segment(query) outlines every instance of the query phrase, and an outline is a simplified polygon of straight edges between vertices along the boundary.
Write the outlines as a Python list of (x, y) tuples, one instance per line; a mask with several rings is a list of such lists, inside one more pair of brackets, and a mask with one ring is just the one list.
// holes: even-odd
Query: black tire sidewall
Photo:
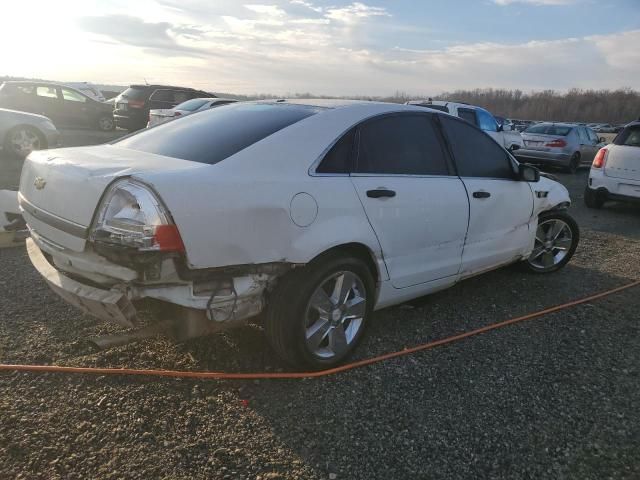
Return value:
[(599, 197), (598, 192), (586, 186), (585, 188), (584, 197), (585, 204), (588, 208), (599, 209), (604, 205), (604, 200)]
[[(287, 360), (302, 364), (313, 369), (324, 369), (333, 367), (341, 362), (350, 355), (362, 339), (373, 311), (376, 293), (374, 280), (366, 263), (356, 257), (342, 256), (332, 256), (324, 259), (320, 258), (298, 272), (293, 272), (294, 278), (290, 278), (283, 287), (288, 292), (283, 292), (285, 298), (290, 298), (291, 302), (281, 317), (268, 319), (268, 321), (284, 322), (283, 329), (284, 334), (281, 342), (282, 348), (288, 350)], [(357, 275), (362, 281), (366, 291), (367, 301), (363, 322), (358, 333), (349, 348), (344, 354), (328, 359), (323, 359), (316, 356), (309, 351), (306, 345), (305, 326), (305, 313), (310, 298), (320, 284), (333, 274), (341, 271), (349, 271)]]
[(537, 268), (531, 265), (527, 258), (524, 262), (528, 270), (535, 273), (543, 274), (555, 272), (564, 267), (572, 258), (576, 250), (580, 240), (580, 231), (577, 222), (566, 211), (558, 210), (554, 210), (552, 211), (544, 212), (539, 215), (538, 221), (538, 225), (543, 222), (552, 219), (557, 219), (561, 220), (567, 224), (571, 230), (573, 242), (567, 254), (562, 261), (555, 265), (551, 268), (543, 270)]

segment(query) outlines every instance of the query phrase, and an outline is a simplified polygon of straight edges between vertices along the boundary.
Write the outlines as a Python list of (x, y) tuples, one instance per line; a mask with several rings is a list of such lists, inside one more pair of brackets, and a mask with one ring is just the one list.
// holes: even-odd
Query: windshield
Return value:
[(212, 100), (204, 99), (191, 99), (177, 105), (174, 109), (179, 110), (194, 111), (201, 107), (205, 104)]
[(569, 134), (574, 127), (568, 126), (559, 125), (551, 124), (538, 124), (528, 127), (523, 133), (540, 134), (559, 136), (565, 136)]
[(319, 108), (302, 105), (279, 104), (239, 103), (201, 112), (197, 115), (188, 116), (178, 122), (169, 122), (126, 138), (115, 143), (116, 146), (202, 163), (215, 164), (276, 132), (318, 112)]

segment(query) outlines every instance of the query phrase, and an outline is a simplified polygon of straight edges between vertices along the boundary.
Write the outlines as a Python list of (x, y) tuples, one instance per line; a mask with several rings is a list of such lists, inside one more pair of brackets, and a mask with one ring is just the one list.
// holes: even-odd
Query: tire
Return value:
[[(291, 271), (280, 280), (273, 292), (269, 295), (265, 318), (265, 332), (267, 339), (277, 354), (288, 363), (297, 368), (326, 369), (337, 365), (350, 355), (362, 338), (373, 311), (375, 292), (374, 278), (367, 264), (359, 258), (338, 252), (321, 256), (305, 267)], [(342, 285), (346, 279), (351, 286), (344, 296), (346, 302), (335, 302), (335, 296), (327, 293), (334, 289), (342, 274)], [(327, 305), (323, 318), (323, 310), (313, 305)], [(352, 315), (359, 315), (354, 318), (345, 318)], [(315, 342), (313, 332), (314, 327), (316, 331)], [(344, 336), (338, 334), (344, 331)]]
[[(535, 273), (551, 273), (563, 268), (570, 260), (574, 254), (579, 242), (580, 234), (577, 222), (565, 211), (554, 210), (540, 213), (534, 248), (529, 258), (523, 261), (523, 266), (529, 271)], [(555, 238), (551, 239), (554, 234)]]
[(575, 174), (580, 166), (581, 161), (580, 159), (580, 155), (577, 151), (571, 158), (568, 165), (564, 170), (566, 173)]
[(98, 128), (102, 131), (113, 131), (115, 128), (115, 122), (112, 116), (104, 115), (99, 118), (98, 123)]
[(584, 193), (584, 200), (585, 204), (588, 208), (595, 209), (600, 209), (604, 204), (605, 200), (604, 196), (599, 194), (596, 190), (591, 189), (586, 185)]
[(46, 149), (47, 147), (45, 136), (37, 129), (28, 125), (20, 125), (13, 128), (6, 134), (4, 144), (4, 150), (10, 155), (23, 159), (34, 150)]

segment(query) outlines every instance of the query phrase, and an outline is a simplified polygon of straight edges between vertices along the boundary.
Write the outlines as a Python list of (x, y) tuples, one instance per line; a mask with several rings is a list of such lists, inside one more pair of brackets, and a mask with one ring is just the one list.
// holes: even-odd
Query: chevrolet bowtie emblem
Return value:
[(34, 181), (34, 185), (37, 190), (41, 190), (46, 186), (46, 182), (44, 178), (40, 177), (36, 177)]

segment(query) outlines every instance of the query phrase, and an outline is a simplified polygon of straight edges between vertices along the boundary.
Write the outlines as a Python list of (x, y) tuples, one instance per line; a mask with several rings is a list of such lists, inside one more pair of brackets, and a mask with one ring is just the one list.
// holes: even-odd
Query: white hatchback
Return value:
[(24, 164), (19, 197), (21, 209), (32, 234), (27, 247), (33, 264), (56, 292), (69, 302), (98, 317), (130, 327), (136, 324), (142, 299), (162, 307), (159, 311), (192, 334), (221, 330), (262, 314), (266, 336), (278, 354), (290, 362), (321, 369), (339, 363), (356, 347), (374, 311), (448, 287), (461, 280), (517, 261), (533, 272), (551, 272), (567, 264), (577, 246), (580, 230), (565, 209), (571, 204), (567, 190), (529, 166), (520, 164), (481, 129), (448, 114), (420, 107), (370, 102), (282, 100), (233, 104), (155, 127), (108, 145), (33, 152)]
[(584, 196), (586, 205), (590, 208), (601, 208), (607, 200), (640, 203), (640, 120), (627, 125), (616, 137), (612, 143), (600, 149), (596, 155), (592, 164)]

